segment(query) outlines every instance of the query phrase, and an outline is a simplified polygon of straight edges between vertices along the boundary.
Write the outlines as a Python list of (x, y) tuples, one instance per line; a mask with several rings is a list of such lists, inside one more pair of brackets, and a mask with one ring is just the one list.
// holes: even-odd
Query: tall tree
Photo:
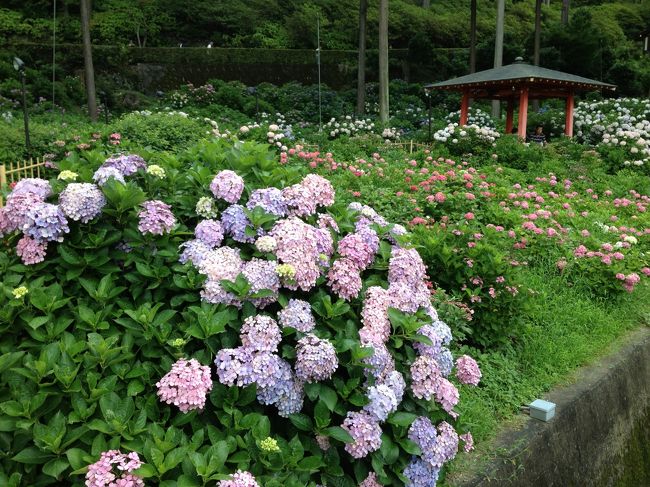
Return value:
[(93, 122), (97, 121), (98, 112), (97, 110), (95, 86), (94, 71), (92, 56), (92, 48), (90, 34), (90, 15), (91, 9), (90, 0), (81, 0), (81, 18), (83, 42), (83, 46), (85, 73), (85, 83), (87, 95), (87, 101), (90, 118)]
[[(495, 41), (494, 64), (494, 68), (501, 67), (503, 62), (503, 48), (504, 32), (505, 10), (505, 0), (497, 0), (497, 11), (496, 26)], [(492, 105), (492, 115), (494, 119), (500, 117), (500, 104), (499, 100), (493, 100)]]
[(380, 0), (379, 19), (379, 109), (380, 121), (387, 124), (389, 117), (389, 73), (388, 50), (388, 8), (389, 10), (388, 0)]
[(561, 17), (562, 23), (562, 24), (567, 25), (569, 22), (569, 18), (570, 0), (563, 0)]
[(470, 56), (469, 65), (470, 73), (476, 72), (476, 53), (477, 31), (477, 0), (471, 0), (470, 7)]
[[(540, 61), (540, 55), (541, 33), (541, 12), (542, 0), (536, 0), (535, 11), (535, 22), (534, 45), (534, 65), (539, 67)], [(535, 99), (533, 102), (533, 109), (535, 112), (539, 110), (539, 100)]]
[(360, 115), (364, 113), (365, 109), (365, 73), (366, 51), (366, 31), (367, 9), (368, 0), (360, 0), (359, 9), (359, 22), (358, 57), (357, 93), (357, 101), (356, 112)]
[(430, 6), (430, 0), (422, 0), (422, 7), (428, 9)]

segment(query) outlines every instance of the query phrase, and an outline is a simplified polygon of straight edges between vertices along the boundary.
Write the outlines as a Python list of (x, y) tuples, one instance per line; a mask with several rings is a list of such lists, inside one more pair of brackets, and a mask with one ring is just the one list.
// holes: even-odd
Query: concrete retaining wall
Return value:
[(527, 418), (522, 427), (502, 433), (497, 439), (494, 449), (498, 456), (479, 474), (468, 480), (453, 483), (459, 487), (520, 487), (606, 487), (633, 487), (650, 486), (650, 328), (644, 328), (631, 334), (623, 348), (580, 372), (575, 383), (551, 392), (542, 398), (556, 403), (556, 417), (547, 423)]

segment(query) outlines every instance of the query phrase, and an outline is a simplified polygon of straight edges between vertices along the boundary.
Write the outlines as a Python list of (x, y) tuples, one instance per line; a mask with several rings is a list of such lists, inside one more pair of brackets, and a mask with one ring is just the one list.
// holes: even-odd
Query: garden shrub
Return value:
[[(334, 191), (329, 181), (312, 174), (297, 182), (295, 169), (279, 166), (264, 147), (221, 140), (199, 144), (179, 157), (158, 154), (153, 165), (136, 155), (116, 155), (105, 159), (99, 151), (87, 151), (60, 162), (63, 169), (55, 181), (25, 180), (15, 187), (0, 215), (5, 247), (0, 254), (0, 331), (0, 417), (3, 457), (0, 461), (0, 478), (35, 485), (83, 485), (107, 485), (106, 472), (137, 485), (198, 485), (297, 486), (322, 484), (346, 486), (429, 482), (444, 475), (443, 465), (455, 455), (461, 440), (468, 451), (472, 446), (471, 435), (457, 435), (467, 428), (453, 410), (460, 397), (452, 376), (451, 333), (433, 307), (421, 259), (401, 227), (390, 224), (369, 207), (354, 203), (348, 208), (334, 203)], [(458, 357), (456, 374), (460, 383), (476, 385), (481, 377), (477, 365), (469, 356)]]
[(134, 145), (159, 150), (175, 151), (186, 147), (205, 137), (211, 126), (193, 119), (182, 112), (134, 112), (125, 115), (113, 124), (113, 129)]

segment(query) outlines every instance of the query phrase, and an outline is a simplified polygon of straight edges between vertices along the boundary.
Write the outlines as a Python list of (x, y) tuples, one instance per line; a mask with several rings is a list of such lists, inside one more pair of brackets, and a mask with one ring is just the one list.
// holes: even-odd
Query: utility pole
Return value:
[(380, 0), (379, 21), (379, 103), (380, 121), (384, 124), (388, 123), (389, 117), (389, 74), (388, 51), (388, 0)]
[[(503, 62), (503, 48), (504, 32), (505, 10), (505, 0), (497, 0), (497, 7), (496, 30), (495, 41), (494, 64), (494, 68), (502, 67)], [(500, 104), (499, 100), (492, 100), (492, 117), (496, 119), (500, 117)]]
[(81, 0), (81, 18), (83, 41), (83, 46), (85, 73), (85, 81), (87, 96), (87, 103), (91, 121), (96, 122), (98, 117), (95, 88), (94, 73), (92, 54), (92, 48), (90, 34), (90, 13), (91, 9), (90, 0)]

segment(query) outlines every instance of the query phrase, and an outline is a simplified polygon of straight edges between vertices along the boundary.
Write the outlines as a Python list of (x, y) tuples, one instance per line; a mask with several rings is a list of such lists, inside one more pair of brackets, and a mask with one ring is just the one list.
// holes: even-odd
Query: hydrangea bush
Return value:
[(0, 476), (31, 485), (214, 485), (225, 486), (382, 485), (433, 485), (462, 443), (468, 449), (473, 441), (456, 409), (463, 387), (476, 385), (481, 377), (477, 364), (466, 355), (455, 360), (450, 351), (451, 332), (433, 307), (424, 265), (403, 227), (389, 223), (367, 205), (337, 205), (333, 185), (316, 174), (299, 179), (291, 168), (278, 168), (269, 156), (240, 142), (228, 153), (218, 141), (187, 155), (189, 166), (181, 169), (157, 159), (164, 176), (139, 156), (123, 154), (106, 159), (92, 154), (77, 168), (78, 180), (26, 180), (14, 188), (0, 217), (5, 246), (0, 254), (0, 330), (1, 439), (5, 454), (0, 463)]

